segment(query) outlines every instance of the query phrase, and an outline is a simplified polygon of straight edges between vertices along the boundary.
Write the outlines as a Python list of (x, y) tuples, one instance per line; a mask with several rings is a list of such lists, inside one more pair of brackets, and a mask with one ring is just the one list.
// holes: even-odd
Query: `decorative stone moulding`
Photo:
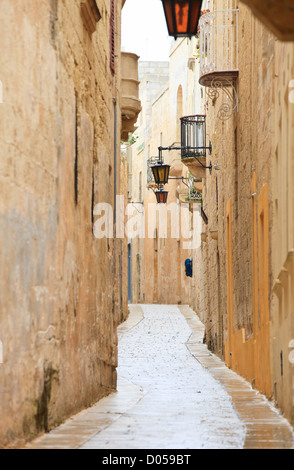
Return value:
[(216, 230), (210, 230), (209, 233), (210, 231), (210, 235), (213, 240), (218, 240), (218, 231)]
[(278, 296), (276, 297), (281, 298), (284, 289), (288, 287), (289, 283), (289, 278), (294, 279), (294, 250), (290, 250), (288, 253), (286, 260), (282, 268), (281, 269), (277, 279), (276, 280), (273, 287), (273, 292)]
[(179, 178), (182, 176), (183, 170), (183, 165), (180, 159), (176, 158), (172, 163), (170, 170), (170, 175), (171, 177), (175, 177)]
[(183, 191), (177, 188), (175, 191), (176, 198), (180, 200), (183, 196), (184, 198), (186, 194), (186, 191)]
[(142, 108), (141, 107), (141, 103), (139, 99), (138, 63), (139, 58), (136, 54), (125, 52), (121, 52), (122, 66), (121, 93), (122, 133), (121, 137), (123, 140), (127, 140), (129, 133), (133, 133), (136, 129), (135, 125)]
[(278, 279), (277, 278), (273, 287), (273, 291), (278, 298), (280, 299), (282, 298), (283, 290), (283, 286), (280, 280)]
[(201, 240), (202, 242), (206, 242), (207, 240), (207, 236), (206, 232), (202, 232), (201, 235)]
[(92, 34), (96, 31), (96, 27), (98, 22), (101, 18), (101, 16), (96, 0), (82, 0), (81, 3), (81, 14), (83, 21), (84, 25), (91, 35)]
[(193, 157), (186, 157), (181, 160), (184, 164), (189, 170), (192, 176), (196, 177), (197, 178), (206, 178), (206, 170), (207, 169), (202, 166), (206, 166), (206, 158), (200, 157), (198, 159), (202, 164), (202, 165)]
[(202, 179), (198, 178), (197, 177), (195, 181), (194, 179), (194, 186), (196, 190), (200, 193), (202, 193), (203, 189), (203, 183)]

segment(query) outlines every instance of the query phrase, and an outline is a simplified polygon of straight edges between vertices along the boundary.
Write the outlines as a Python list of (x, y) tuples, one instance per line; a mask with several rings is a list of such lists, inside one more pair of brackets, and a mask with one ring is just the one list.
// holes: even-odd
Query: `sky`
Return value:
[(140, 60), (147, 61), (169, 61), (169, 56), (170, 44), (172, 40), (168, 35), (167, 27), (161, 0), (127, 0), (122, 11), (122, 50), (126, 52), (133, 52), (140, 56)]

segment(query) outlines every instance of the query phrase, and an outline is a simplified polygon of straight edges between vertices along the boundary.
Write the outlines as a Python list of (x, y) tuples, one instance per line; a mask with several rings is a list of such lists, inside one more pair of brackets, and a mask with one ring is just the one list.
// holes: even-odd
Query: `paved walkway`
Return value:
[(143, 306), (130, 306), (130, 317), (119, 329), (119, 347), (118, 392), (106, 397), (93, 407), (80, 413), (55, 430), (31, 443), (27, 448), (36, 449), (193, 449), (294, 448), (293, 431), (289, 424), (267, 400), (250, 386), (246, 381), (225, 366), (223, 362), (208, 351), (203, 342), (204, 327), (195, 314), (188, 306), (141, 305)]

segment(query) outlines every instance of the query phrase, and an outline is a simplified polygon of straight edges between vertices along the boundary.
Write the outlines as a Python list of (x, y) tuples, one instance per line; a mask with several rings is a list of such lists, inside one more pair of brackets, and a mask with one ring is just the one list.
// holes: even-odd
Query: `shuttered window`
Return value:
[(111, 7), (110, 16), (110, 67), (113, 73), (114, 73), (115, 69), (115, 10), (114, 1), (116, 0), (110, 0), (110, 9)]

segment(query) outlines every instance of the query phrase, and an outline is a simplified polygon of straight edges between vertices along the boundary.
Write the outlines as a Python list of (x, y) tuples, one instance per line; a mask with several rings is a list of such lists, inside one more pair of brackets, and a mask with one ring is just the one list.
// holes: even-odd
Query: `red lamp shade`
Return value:
[(164, 189), (161, 189), (155, 192), (155, 193), (158, 205), (159, 204), (166, 204), (167, 202), (168, 192), (163, 190)]
[(191, 37), (197, 35), (198, 25), (199, 19), (201, 14), (202, 0), (162, 0), (165, 15), (169, 34), (170, 36), (179, 37)]

